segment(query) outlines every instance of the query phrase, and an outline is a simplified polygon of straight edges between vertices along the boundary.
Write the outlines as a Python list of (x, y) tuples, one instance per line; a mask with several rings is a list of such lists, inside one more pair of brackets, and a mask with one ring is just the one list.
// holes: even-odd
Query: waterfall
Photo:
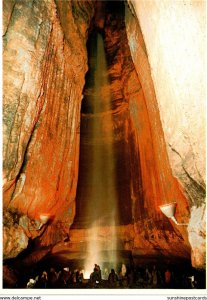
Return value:
[[(91, 120), (91, 138), (93, 146), (92, 159), (93, 162), (91, 166), (90, 175), (88, 179), (88, 183), (91, 188), (88, 196), (91, 200), (88, 209), (86, 209), (86, 214), (90, 209), (90, 215), (93, 220), (90, 230), (91, 234), (88, 240), (87, 247), (87, 258), (85, 262), (85, 270), (88, 275), (92, 271), (95, 263), (102, 267), (103, 260), (109, 262), (114, 268), (116, 265), (116, 257), (117, 241), (116, 224), (118, 219), (116, 183), (116, 172), (114, 146), (113, 119), (111, 108), (111, 103), (112, 99), (111, 95), (110, 84), (107, 69), (107, 62), (104, 47), (104, 42), (101, 34), (97, 32), (91, 44), (92, 49), (89, 51), (95, 51), (92, 55), (93, 69), (90, 71), (90, 60), (89, 63), (89, 72), (93, 73), (94, 79), (91, 87), (93, 91), (90, 101), (92, 101), (91, 107), (93, 111), (90, 116)], [(102, 235), (103, 227), (105, 228), (105, 236)], [(105, 254), (103, 259), (103, 249)]]

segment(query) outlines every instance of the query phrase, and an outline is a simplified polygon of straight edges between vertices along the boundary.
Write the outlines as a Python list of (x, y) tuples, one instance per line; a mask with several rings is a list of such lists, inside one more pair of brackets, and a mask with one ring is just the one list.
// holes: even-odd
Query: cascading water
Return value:
[[(99, 33), (93, 33), (90, 46), (91, 55), (89, 58), (89, 83), (85, 82), (93, 92), (89, 95), (85, 95), (85, 98), (90, 97), (90, 113), (87, 113), (85, 117), (88, 118), (90, 125), (90, 142), (92, 146), (90, 173), (87, 177), (87, 183), (91, 188), (86, 192), (87, 196), (90, 200), (85, 208), (85, 213), (91, 217), (90, 234), (87, 245), (87, 258), (85, 262), (85, 277), (92, 272), (95, 263), (99, 264), (102, 268), (103, 261), (107, 261), (112, 265), (116, 266), (116, 256), (117, 242), (116, 225), (118, 218), (117, 201), (116, 183), (115, 185), (116, 177), (114, 147), (113, 121), (111, 107), (111, 95), (109, 79), (107, 69), (107, 64), (102, 35)], [(107, 233), (107, 242), (102, 235), (103, 227)], [(91, 81), (90, 73), (92, 73), (93, 80)], [(104, 251), (104, 259), (103, 256), (103, 249)]]

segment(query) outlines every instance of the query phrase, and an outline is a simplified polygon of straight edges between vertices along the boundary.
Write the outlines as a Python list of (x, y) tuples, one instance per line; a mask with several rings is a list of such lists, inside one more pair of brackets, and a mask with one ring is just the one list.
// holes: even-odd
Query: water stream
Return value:
[[(90, 52), (94, 51), (89, 62), (89, 70), (94, 78), (89, 90), (92, 89), (92, 93), (90, 93), (90, 108), (92, 113), (87, 116), (90, 118), (90, 131), (91, 136), (90, 141), (93, 150), (91, 154), (91, 158), (92, 162), (90, 170), (90, 175), (86, 178), (88, 186), (91, 186), (87, 196), (90, 200), (84, 213), (89, 213), (92, 220), (90, 232), (91, 234), (87, 243), (87, 258), (85, 262), (85, 269), (86, 273), (92, 272), (95, 263), (101, 266), (104, 259), (100, 257), (103, 250), (107, 250), (105, 260), (115, 265), (116, 261), (117, 236), (116, 231), (116, 225), (118, 217), (116, 183), (116, 177), (113, 132), (113, 120), (111, 110), (111, 103), (112, 99), (111, 95), (110, 84), (107, 69), (107, 64), (103, 39), (100, 33), (96, 33), (93, 38)], [(99, 229), (104, 226), (106, 228), (105, 233), (103, 237), (103, 231)], [(92, 62), (92, 71), (90, 68)]]

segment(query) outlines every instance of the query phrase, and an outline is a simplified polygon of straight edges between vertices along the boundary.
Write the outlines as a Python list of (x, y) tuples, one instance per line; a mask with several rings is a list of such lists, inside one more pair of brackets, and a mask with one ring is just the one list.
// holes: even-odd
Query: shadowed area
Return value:
[[(116, 124), (114, 120), (112, 100), (113, 96), (110, 85), (110, 79), (102, 35), (95, 30), (89, 36), (88, 46), (89, 70), (86, 76), (86, 82), (84, 90), (84, 95), (81, 112), (81, 128), (79, 173), (76, 202), (76, 215), (73, 227), (87, 228), (94, 223), (98, 225), (110, 225), (112, 219), (115, 224), (128, 224), (131, 222), (130, 177), (129, 169), (127, 166), (127, 155), (123, 141), (117, 143), (115, 128)], [(124, 125), (123, 121), (120, 127)]]

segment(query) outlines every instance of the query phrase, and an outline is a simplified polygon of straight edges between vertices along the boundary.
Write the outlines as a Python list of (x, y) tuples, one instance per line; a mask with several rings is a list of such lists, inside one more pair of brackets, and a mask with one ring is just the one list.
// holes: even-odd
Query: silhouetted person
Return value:
[(96, 287), (100, 282), (100, 272), (98, 268), (96, 267), (95, 267), (93, 272), (91, 273), (90, 278), (90, 283), (92, 287)]
[(154, 288), (157, 287), (158, 278), (157, 275), (157, 271), (155, 266), (153, 266), (152, 275), (152, 284)]
[(96, 264), (95, 265), (96, 270), (97, 269), (99, 276), (99, 280), (101, 283), (102, 278), (100, 266)]
[(84, 280), (83, 276), (83, 272), (81, 271), (80, 273), (79, 271), (78, 282), (80, 284), (84, 283), (83, 282), (83, 278)]
[(168, 268), (165, 272), (165, 286), (166, 288), (170, 288), (171, 284), (171, 273)]
[(114, 269), (111, 269), (111, 271), (108, 278), (109, 285), (112, 289), (113, 288), (117, 287), (118, 282), (118, 278), (117, 274), (116, 274)]
[(69, 268), (64, 268), (61, 272), (58, 279), (58, 287), (60, 288), (64, 288), (68, 287), (70, 279), (70, 275)]
[(76, 271), (78, 270), (76, 270), (72, 272), (71, 277), (71, 283), (74, 284), (76, 283)]
[(125, 264), (122, 264), (121, 270), (119, 275), (120, 281), (121, 286), (124, 287), (128, 287), (128, 280), (127, 273), (127, 269)]
[(148, 268), (146, 268), (145, 273), (145, 278), (147, 285), (151, 285), (152, 281), (152, 275)]
[(51, 268), (48, 275), (48, 287), (51, 288), (56, 288), (58, 279), (58, 275), (54, 268)]
[(39, 277), (37, 285), (38, 285), (38, 288), (47, 288), (48, 282), (48, 276), (46, 271), (43, 271), (42, 275)]
[(36, 281), (34, 279), (30, 278), (27, 284), (26, 288), (30, 288), (28, 289), (32, 288), (31, 289), (35, 287), (35, 285)]
[(79, 276), (80, 274), (78, 269), (75, 274), (77, 275), (75, 275), (76, 277), (76, 283), (79, 283)]

